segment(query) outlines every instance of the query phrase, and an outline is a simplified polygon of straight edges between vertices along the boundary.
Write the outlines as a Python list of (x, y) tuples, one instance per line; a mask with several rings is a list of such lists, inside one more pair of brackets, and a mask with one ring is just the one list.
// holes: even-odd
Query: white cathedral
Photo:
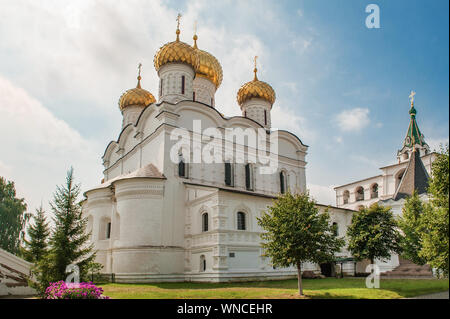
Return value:
[[(83, 214), (88, 220), (88, 230), (97, 251), (97, 261), (103, 265), (102, 273), (115, 273), (116, 282), (184, 281), (210, 281), (215, 282), (260, 279), (279, 279), (296, 276), (295, 268), (278, 269), (272, 266), (269, 258), (263, 256), (260, 235), (262, 231), (256, 220), (280, 193), (306, 191), (306, 157), (308, 148), (297, 136), (287, 131), (271, 129), (271, 110), (275, 100), (275, 93), (270, 85), (258, 79), (255, 59), (254, 79), (242, 85), (236, 95), (243, 116), (225, 117), (216, 108), (215, 93), (222, 81), (222, 68), (217, 59), (209, 53), (198, 48), (195, 34), (193, 46), (181, 41), (179, 26), (176, 31), (176, 40), (163, 45), (154, 56), (154, 65), (159, 77), (158, 101), (149, 91), (142, 88), (140, 69), (136, 87), (125, 92), (119, 99), (119, 107), (123, 117), (122, 129), (117, 140), (109, 143), (103, 155), (104, 177), (101, 184), (85, 192), (85, 199), (82, 203)], [(383, 175), (337, 188), (337, 207), (328, 207), (332, 223), (336, 225), (339, 236), (345, 236), (347, 227), (357, 206), (370, 204), (374, 200), (391, 198), (401, 170), (408, 166), (408, 158), (412, 156), (407, 144), (399, 154), (399, 164), (385, 168)], [(248, 139), (236, 137), (232, 144), (237, 154), (217, 162), (197, 162), (192, 160), (213, 138), (209, 132), (223, 133), (233, 129), (243, 132), (247, 129), (262, 131), (265, 143), (256, 146)], [(261, 173), (263, 164), (251, 160), (256, 153), (277, 162), (270, 173)], [(335, 268), (330, 264), (305, 264), (303, 270), (332, 274)], [(172, 139), (173, 131), (184, 129), (194, 143), (185, 143)], [(432, 159), (422, 139), (418, 143), (428, 170)], [(354, 263), (341, 263), (341, 271), (350, 275), (356, 272)], [(213, 149), (223, 150), (226, 141), (215, 136)], [(338, 255), (342, 260), (349, 259), (350, 255), (344, 248)], [(199, 135), (195, 122), (200, 122), (204, 133)], [(272, 144), (278, 145), (276, 154), (272, 153)], [(318, 204), (320, 211), (326, 210), (327, 206)]]

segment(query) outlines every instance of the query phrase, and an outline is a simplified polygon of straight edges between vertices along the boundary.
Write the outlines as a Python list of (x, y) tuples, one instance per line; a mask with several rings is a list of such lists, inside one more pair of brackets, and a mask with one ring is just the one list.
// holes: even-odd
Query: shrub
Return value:
[(63, 281), (61, 281), (50, 283), (50, 284), (45, 291), (45, 298), (48, 299), (110, 299), (106, 296), (102, 296), (103, 290), (102, 288), (96, 286), (91, 282), (72, 283), (68, 283), (68, 284)]

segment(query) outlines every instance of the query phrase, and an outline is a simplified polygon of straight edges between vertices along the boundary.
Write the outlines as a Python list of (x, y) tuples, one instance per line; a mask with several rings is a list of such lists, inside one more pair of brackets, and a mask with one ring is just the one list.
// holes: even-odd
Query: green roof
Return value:
[(416, 117), (417, 112), (413, 105), (411, 105), (411, 109), (409, 110), (410, 118), (410, 122), (403, 146), (412, 148), (413, 146), (419, 144), (417, 145), (423, 146), (427, 145), (424, 139), (424, 135), (421, 133), (419, 128), (417, 124)]

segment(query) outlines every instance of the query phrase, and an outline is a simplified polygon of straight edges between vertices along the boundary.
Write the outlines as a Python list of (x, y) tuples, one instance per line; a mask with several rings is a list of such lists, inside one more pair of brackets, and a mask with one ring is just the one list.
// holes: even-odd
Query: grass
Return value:
[[(268, 298), (275, 299), (298, 298), (297, 279), (292, 280), (228, 283), (161, 283), (139, 284), (122, 284), (114, 283), (102, 285), (104, 294), (114, 299), (246, 299), (253, 299)], [(303, 279), (305, 298), (360, 299), (393, 299), (409, 297), (437, 292), (446, 291), (450, 288), (448, 279), (381, 279), (379, 289), (371, 289), (365, 288), (365, 278), (327, 278), (325, 279)]]

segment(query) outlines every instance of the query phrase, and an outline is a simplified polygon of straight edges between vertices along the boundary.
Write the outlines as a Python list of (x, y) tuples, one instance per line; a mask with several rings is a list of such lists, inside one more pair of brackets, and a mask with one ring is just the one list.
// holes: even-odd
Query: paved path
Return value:
[(406, 298), (409, 299), (449, 299), (449, 291), (445, 291), (447, 292), (442, 292), (430, 294), (418, 296), (410, 298)]

